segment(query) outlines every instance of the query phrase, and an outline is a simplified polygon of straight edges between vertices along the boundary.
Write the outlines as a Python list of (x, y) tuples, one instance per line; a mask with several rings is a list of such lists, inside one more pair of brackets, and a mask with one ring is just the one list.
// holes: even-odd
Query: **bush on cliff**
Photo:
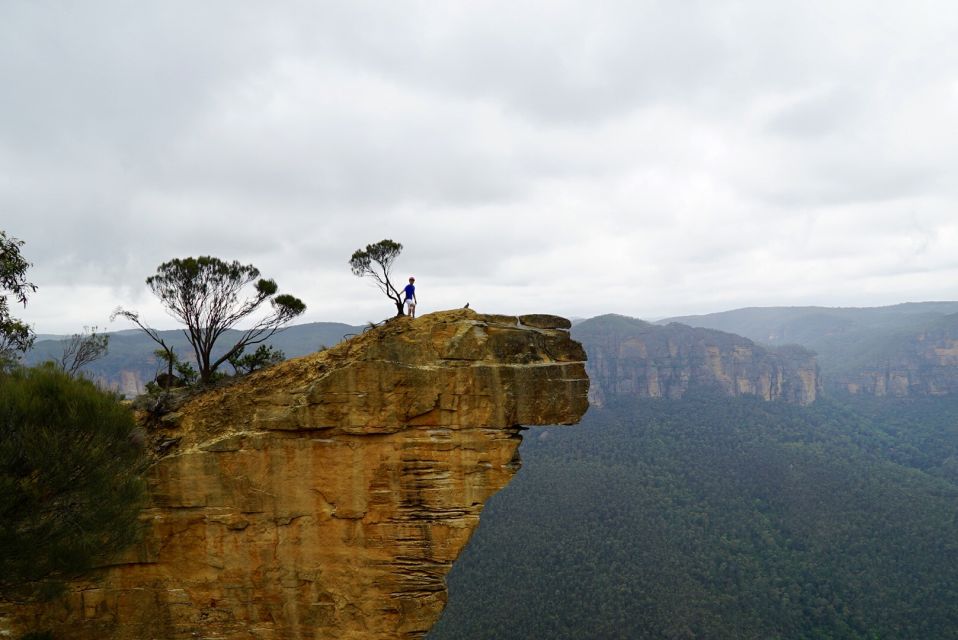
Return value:
[(133, 542), (138, 532), (138, 512), (146, 490), (141, 475), (146, 457), (130, 410), (89, 381), (74, 378), (50, 365), (31, 369), (19, 369), (0, 376), (0, 598), (30, 598), (54, 594), (61, 580), (84, 572)]

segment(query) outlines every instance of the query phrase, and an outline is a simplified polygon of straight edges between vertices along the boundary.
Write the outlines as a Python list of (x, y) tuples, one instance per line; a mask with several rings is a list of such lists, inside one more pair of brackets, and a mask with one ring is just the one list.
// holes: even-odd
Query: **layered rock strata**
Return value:
[(675, 323), (662, 326), (623, 316), (607, 315), (584, 321), (573, 328), (573, 336), (583, 344), (589, 354), (587, 369), (592, 382), (590, 399), (599, 406), (616, 396), (681, 398), (692, 389), (711, 389), (730, 396), (750, 395), (804, 405), (814, 402), (822, 385), (814, 354), (800, 347), (765, 348), (744, 337), (719, 331), (691, 327)]
[(849, 393), (892, 397), (949, 395), (958, 393), (958, 324), (955, 317), (950, 317), (948, 323), (940, 323), (937, 327), (906, 336), (897, 336), (883, 347), (884, 355), (872, 356), (870, 364), (857, 364), (856, 370), (839, 372), (834, 380), (838, 388)]
[(322, 639), (422, 638), (438, 617), (446, 601), (445, 576), (477, 525), (483, 503), (507, 483), (519, 466), (520, 425), (576, 423), (587, 408), (588, 384), (582, 347), (568, 336), (568, 321), (551, 316), (492, 316), (461, 310), (394, 320), (327, 351), (292, 360), (195, 397), (174, 412), (147, 420), (157, 458), (149, 474), (150, 503), (143, 513), (144, 539), (124, 558), (69, 586), (64, 598), (44, 606), (0, 606), (0, 635), (18, 636), (28, 630), (52, 631), (57, 639), (173, 640), (190, 638), (289, 640)]

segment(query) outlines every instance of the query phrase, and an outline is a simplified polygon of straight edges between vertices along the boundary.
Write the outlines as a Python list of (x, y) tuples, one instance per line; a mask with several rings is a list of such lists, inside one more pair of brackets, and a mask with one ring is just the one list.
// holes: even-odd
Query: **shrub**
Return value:
[(39, 597), (52, 595), (62, 580), (82, 573), (134, 542), (139, 529), (138, 512), (146, 491), (141, 474), (145, 464), (145, 456), (131, 411), (120, 403), (114, 395), (100, 390), (91, 381), (73, 378), (52, 365), (29, 369), (18, 369), (0, 376), (0, 596)]

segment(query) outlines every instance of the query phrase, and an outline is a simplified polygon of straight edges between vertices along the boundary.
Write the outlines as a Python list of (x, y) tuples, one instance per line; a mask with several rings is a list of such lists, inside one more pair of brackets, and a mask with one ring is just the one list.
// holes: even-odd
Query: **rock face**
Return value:
[(958, 302), (903, 303), (889, 307), (857, 308), (790, 307), (741, 309), (720, 313), (674, 319), (696, 326), (735, 332), (763, 343), (775, 345), (791, 342), (801, 344), (817, 353), (825, 381), (825, 388), (830, 392), (896, 397), (950, 395), (958, 392), (958, 312)]
[(159, 453), (149, 475), (150, 503), (143, 513), (144, 543), (86, 580), (70, 584), (64, 599), (40, 607), (0, 605), (0, 636), (50, 629), (58, 639), (165, 640), (195, 638), (293, 640), (323, 638), (421, 638), (438, 618), (446, 600), (445, 575), (476, 527), (483, 502), (507, 483), (518, 467), (519, 425), (576, 423), (587, 408), (588, 381), (582, 347), (570, 338), (562, 318), (490, 316), (460, 309), (414, 319), (399, 318), (332, 349), (286, 362), (200, 396), (150, 424), (151, 443)]
[(854, 370), (841, 372), (835, 381), (837, 387), (849, 393), (899, 397), (947, 395), (958, 393), (958, 316), (950, 316), (933, 327), (910, 335), (898, 336), (880, 347), (876, 353), (868, 358), (869, 362), (855, 365)]
[(764, 348), (743, 337), (714, 330), (695, 328), (675, 323), (661, 326), (622, 316), (606, 315), (585, 321), (572, 328), (573, 336), (583, 343), (589, 355), (587, 369), (592, 382), (590, 400), (599, 405), (618, 395), (681, 398), (693, 388), (712, 388), (730, 396), (753, 395), (769, 400), (780, 400), (801, 405), (813, 403), (822, 385), (813, 353), (799, 347)]

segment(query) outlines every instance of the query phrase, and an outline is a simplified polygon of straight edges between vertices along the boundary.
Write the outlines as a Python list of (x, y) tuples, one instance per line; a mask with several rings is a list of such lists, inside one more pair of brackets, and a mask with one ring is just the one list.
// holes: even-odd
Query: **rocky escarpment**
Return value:
[(893, 397), (946, 395), (958, 392), (958, 316), (955, 312), (958, 302), (944, 301), (900, 304), (886, 307), (862, 308), (835, 308), (813, 307), (740, 309), (721, 313), (675, 319), (696, 326), (735, 332), (763, 343), (780, 344), (787, 341), (800, 344), (817, 352), (827, 391)]
[(948, 395), (958, 393), (958, 315), (949, 316), (930, 327), (910, 334), (901, 334), (887, 338), (881, 344), (872, 345), (854, 360), (846, 363), (834, 376), (834, 385), (847, 393), (898, 397)]
[(446, 601), (444, 576), (476, 527), (483, 502), (506, 484), (517, 469), (520, 425), (576, 423), (587, 407), (588, 384), (582, 347), (569, 338), (567, 321), (550, 316), (492, 316), (461, 310), (411, 319), (400, 318), (327, 351), (295, 359), (196, 397), (172, 413), (150, 421), (150, 438), (158, 456), (149, 474), (150, 502), (142, 515), (145, 534), (141, 545), (84, 580), (71, 583), (64, 598), (44, 606), (0, 605), (0, 636), (18, 637), (28, 630), (51, 631), (57, 639), (167, 640), (192, 638), (294, 640), (322, 638), (421, 638), (437, 619)]
[(661, 326), (622, 316), (606, 315), (585, 321), (573, 327), (573, 336), (584, 345), (589, 355), (587, 368), (592, 384), (589, 398), (599, 405), (616, 396), (681, 398), (692, 388), (711, 388), (731, 396), (754, 395), (769, 400), (780, 400), (803, 405), (814, 402), (822, 385), (813, 353), (799, 347), (764, 348), (743, 337), (714, 330), (695, 328), (675, 323)]

